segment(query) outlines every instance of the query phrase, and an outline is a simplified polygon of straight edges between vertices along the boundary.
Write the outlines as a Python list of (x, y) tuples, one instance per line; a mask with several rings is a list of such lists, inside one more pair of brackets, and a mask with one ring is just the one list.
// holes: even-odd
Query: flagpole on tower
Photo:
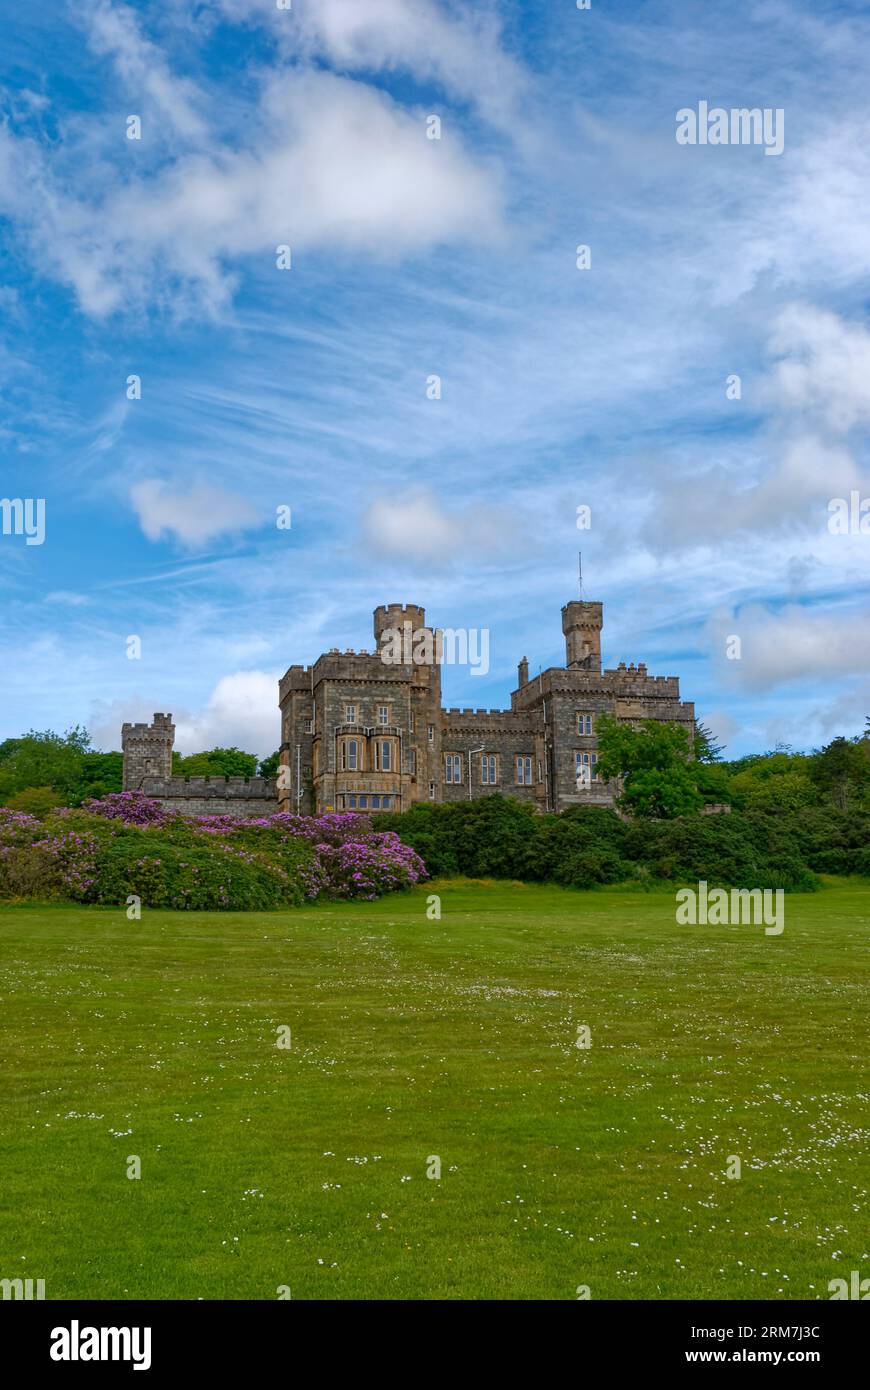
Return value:
[(582, 601), (583, 597), (582, 561), (582, 552), (578, 550), (578, 587), (580, 600)]

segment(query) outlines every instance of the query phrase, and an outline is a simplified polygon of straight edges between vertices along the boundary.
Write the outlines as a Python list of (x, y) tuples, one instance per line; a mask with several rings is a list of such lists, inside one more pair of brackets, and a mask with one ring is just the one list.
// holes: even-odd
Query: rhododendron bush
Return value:
[(121, 792), (87, 803), (81, 809), (59, 809), (41, 818), (0, 807), (0, 897), (72, 900), (86, 903), (123, 904), (133, 895), (145, 906), (196, 909), (259, 910), (299, 904), (316, 897), (373, 899), (385, 893), (407, 888), (427, 877), (422, 859), (393, 832), (376, 832), (369, 817), (353, 813), (306, 817), (284, 812), (256, 818), (238, 818), (223, 814), (191, 818), (137, 792)]

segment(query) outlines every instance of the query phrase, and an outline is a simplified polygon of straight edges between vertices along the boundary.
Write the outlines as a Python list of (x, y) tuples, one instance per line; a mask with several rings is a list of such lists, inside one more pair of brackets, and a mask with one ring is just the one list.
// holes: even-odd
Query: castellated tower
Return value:
[(142, 787), (144, 779), (154, 777), (169, 779), (172, 773), (172, 753), (175, 731), (171, 714), (154, 713), (152, 725), (124, 723), (122, 727), (123, 781), (123, 790), (135, 790)]
[(379, 653), (385, 642), (390, 640), (394, 633), (404, 634), (404, 624), (409, 623), (411, 639), (421, 629), (425, 628), (425, 611), (422, 607), (412, 604), (390, 604), (380, 606), (373, 611), (373, 630)]
[(570, 669), (601, 673), (601, 631), (603, 624), (603, 603), (577, 600), (568, 603), (562, 609), (562, 628), (566, 641), (566, 666)]

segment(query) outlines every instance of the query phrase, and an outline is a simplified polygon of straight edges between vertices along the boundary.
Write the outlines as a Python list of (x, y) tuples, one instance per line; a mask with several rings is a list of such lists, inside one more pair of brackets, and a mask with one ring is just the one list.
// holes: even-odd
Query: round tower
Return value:
[(601, 632), (603, 624), (603, 605), (599, 602), (575, 600), (562, 607), (562, 628), (566, 641), (566, 666), (570, 669), (588, 670), (601, 674)]
[(404, 624), (409, 623), (412, 635), (425, 626), (425, 611), (421, 606), (410, 604), (391, 604), (380, 606), (373, 611), (373, 628), (376, 644), (379, 649), (395, 633), (404, 634)]

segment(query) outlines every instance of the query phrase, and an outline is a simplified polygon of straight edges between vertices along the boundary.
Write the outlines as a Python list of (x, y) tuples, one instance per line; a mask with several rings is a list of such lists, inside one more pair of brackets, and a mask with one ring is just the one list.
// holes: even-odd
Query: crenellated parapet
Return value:
[(242, 800), (267, 797), (277, 798), (277, 779), (258, 777), (247, 778), (241, 777), (195, 776), (188, 778), (179, 775), (166, 778), (148, 778), (142, 789), (149, 796), (156, 798), (173, 797), (217, 798), (223, 800)]

